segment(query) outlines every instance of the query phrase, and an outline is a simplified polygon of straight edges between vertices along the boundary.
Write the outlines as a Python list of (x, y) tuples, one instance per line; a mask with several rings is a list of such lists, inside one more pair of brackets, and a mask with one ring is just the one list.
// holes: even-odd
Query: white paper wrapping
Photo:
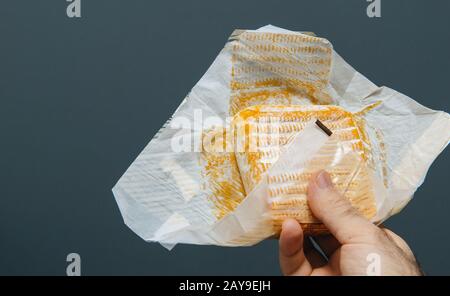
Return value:
[[(205, 180), (199, 150), (201, 146), (202, 132), (205, 127), (216, 125), (213, 121), (208, 122), (211, 117), (225, 119), (239, 106), (233, 105), (236, 88), (231, 87), (233, 80), (248, 81), (254, 77), (260, 79), (281, 79), (311, 83), (317, 86), (314, 90), (288, 99), (291, 104), (306, 104), (313, 96), (317, 104), (336, 104), (352, 112), (362, 112), (366, 123), (366, 131), (373, 146), (373, 157), (378, 183), (376, 196), (377, 214), (373, 222), (380, 222), (397, 213), (408, 203), (415, 191), (423, 182), (428, 169), (433, 161), (448, 144), (450, 139), (450, 116), (446, 112), (430, 110), (410, 98), (387, 87), (378, 87), (356, 71), (335, 52), (328, 41), (320, 38), (314, 39), (323, 50), (316, 52), (295, 43), (296, 36), (302, 40), (306, 35), (268, 25), (255, 31), (243, 31), (235, 32), (208, 70), (183, 101), (177, 110), (131, 165), (113, 188), (113, 192), (126, 225), (146, 241), (159, 242), (168, 249), (179, 243), (235, 246), (252, 245), (274, 234), (270, 230), (265, 199), (267, 187), (264, 180), (252, 191), (232, 213), (218, 219), (214, 212), (214, 206), (209, 197), (211, 190), (205, 187)], [(250, 64), (248, 60), (258, 58), (258, 52), (248, 50), (245, 37), (239, 40), (239, 35), (246, 32), (275, 33), (293, 38), (270, 41), (270, 46), (280, 46), (280, 53), (276, 59), (268, 60), (263, 56)], [(295, 66), (287, 66), (286, 72), (271, 68), (271, 63), (283, 63), (286, 57), (296, 60)], [(320, 139), (327, 139), (317, 134), (310, 147), (298, 147), (294, 149), (314, 149), (320, 146)], [(181, 145), (174, 150), (174, 143), (182, 142), (188, 136), (192, 140), (189, 149)], [(313, 67), (303, 62), (304, 58), (317, 59)], [(298, 137), (309, 137), (313, 131), (309, 129), (300, 133)], [(236, 56), (245, 62), (241, 68), (236, 67)], [(328, 52), (331, 60), (328, 68), (323, 54)], [(261, 42), (261, 50), (266, 49), (264, 41), (251, 40), (247, 42)], [(285, 98), (279, 97), (277, 103)], [(299, 87), (294, 83), (292, 87)]]

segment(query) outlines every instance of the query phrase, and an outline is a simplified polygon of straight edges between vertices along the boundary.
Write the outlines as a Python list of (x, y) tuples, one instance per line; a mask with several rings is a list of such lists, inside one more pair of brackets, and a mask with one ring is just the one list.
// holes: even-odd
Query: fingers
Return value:
[(357, 212), (352, 206), (349, 201), (342, 197), (336, 190), (333, 185), (330, 177), (328, 173), (324, 171), (320, 171), (312, 176), (308, 188), (308, 203), (315, 217), (321, 221), (341, 244), (360, 242), (365, 242), (362, 239), (375, 232), (377, 227), (360, 215)]
[(281, 269), (284, 275), (308, 275), (312, 272), (312, 268), (305, 256), (303, 249), (303, 232), (299, 223), (293, 219), (289, 219), (283, 222), (283, 223), (279, 241), (279, 257)]

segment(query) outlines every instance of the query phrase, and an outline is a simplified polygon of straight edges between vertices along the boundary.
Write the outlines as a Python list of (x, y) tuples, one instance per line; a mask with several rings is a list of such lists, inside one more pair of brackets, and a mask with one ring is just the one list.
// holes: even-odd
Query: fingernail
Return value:
[(328, 188), (332, 186), (332, 183), (330, 177), (328, 173), (324, 171), (322, 171), (317, 175), (316, 180), (316, 182), (319, 187), (320, 188), (324, 189)]

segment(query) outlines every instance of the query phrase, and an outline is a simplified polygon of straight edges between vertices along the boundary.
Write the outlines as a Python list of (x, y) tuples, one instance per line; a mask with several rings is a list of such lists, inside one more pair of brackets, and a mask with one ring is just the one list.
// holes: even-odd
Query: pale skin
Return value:
[(423, 275), (411, 250), (405, 241), (390, 230), (376, 226), (362, 216), (352, 207), (350, 203), (337, 192), (327, 172), (322, 171), (313, 175), (308, 186), (308, 203), (315, 217), (319, 219), (329, 230), (331, 234), (324, 236), (318, 236), (313, 239), (319, 245), (324, 254), (320, 254), (312, 245), (309, 239), (304, 237), (300, 224), (294, 218), (284, 221), (279, 241), (279, 258), (281, 269), (284, 275), (368, 275), (367, 269), (370, 263), (368, 258), (369, 254), (376, 254), (380, 260), (379, 275)]

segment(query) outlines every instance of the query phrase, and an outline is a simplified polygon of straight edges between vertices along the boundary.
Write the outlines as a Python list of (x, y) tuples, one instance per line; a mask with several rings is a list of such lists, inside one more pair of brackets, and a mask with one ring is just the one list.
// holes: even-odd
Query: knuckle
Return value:
[(366, 230), (366, 238), (370, 241), (368, 242), (375, 244), (384, 241), (386, 238), (386, 234), (377, 227), (375, 226), (371, 227), (368, 227)]
[(330, 205), (336, 213), (337, 213), (342, 216), (350, 216), (355, 214), (356, 213), (354, 208), (353, 208), (349, 202), (339, 195), (335, 193), (334, 195), (335, 195), (331, 200)]

